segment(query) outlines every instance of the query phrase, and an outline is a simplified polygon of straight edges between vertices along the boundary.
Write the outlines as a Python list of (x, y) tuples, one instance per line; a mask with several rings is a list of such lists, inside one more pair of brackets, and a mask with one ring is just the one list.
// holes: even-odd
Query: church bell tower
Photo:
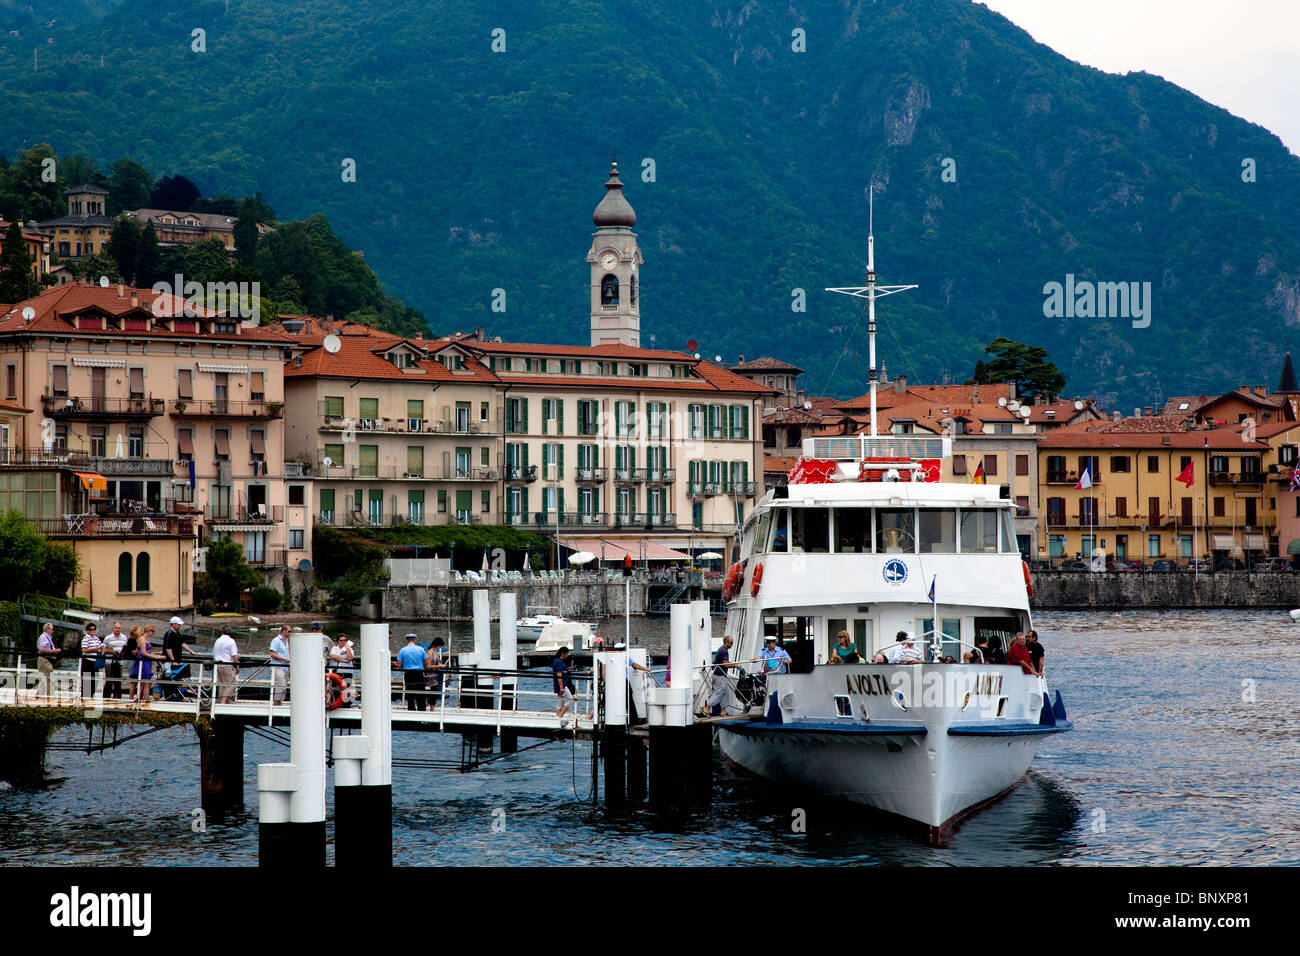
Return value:
[(597, 228), (589, 254), (591, 306), (591, 345), (623, 344), (640, 348), (639, 290), (639, 269), (642, 259), (636, 235), (632, 230), (637, 216), (623, 195), (617, 162), (613, 162), (606, 185), (606, 194), (594, 211), (593, 220)]

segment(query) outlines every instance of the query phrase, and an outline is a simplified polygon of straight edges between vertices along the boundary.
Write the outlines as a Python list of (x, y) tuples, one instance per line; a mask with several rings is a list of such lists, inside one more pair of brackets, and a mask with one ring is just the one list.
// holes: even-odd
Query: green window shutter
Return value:
[(340, 417), (343, 415), (343, 410), (344, 400), (342, 396), (327, 396), (325, 399), (327, 416)]
[(408, 492), (408, 504), (418, 504), (423, 505), (425, 498), (425, 494), (424, 490), (412, 490)]
[(369, 489), (369, 501), (382, 501), (384, 493), (382, 489)]
[(599, 468), (599, 445), (590, 445), (590, 467), (595, 468)]
[(456, 509), (458, 513), (472, 511), (472, 491), (468, 490), (458, 490), (456, 493)]
[(749, 462), (745, 460), (742, 464), (742, 481), (747, 485), (749, 482)]
[(637, 450), (635, 446), (630, 446), (628, 449), (628, 467), (632, 469), (636, 469)]
[(411, 475), (422, 475), (423, 471), (424, 451), (423, 446), (408, 446), (408, 452), (407, 473)]
[(361, 445), (359, 448), (359, 457), (360, 475), (371, 477), (377, 476), (378, 450), (378, 445)]
[(564, 490), (562, 487), (557, 489), (557, 513), (562, 516), (565, 514), (564, 501)]
[(447, 492), (444, 488), (437, 491), (438, 507), (439, 512), (445, 512), (447, 504)]
[(527, 434), (529, 429), (528, 398), (521, 399), (521, 424), (523, 433)]
[(507, 399), (505, 405), (505, 429), (507, 433), (513, 433), (515, 428), (514, 417), (513, 413), (514, 407), (514, 401)]
[(548, 405), (550, 400), (544, 399), (542, 401), (541, 430), (541, 435), (548, 435), (549, 422), (548, 415), (549, 410)]
[(742, 436), (746, 440), (750, 438), (750, 416), (751, 408), (748, 406), (741, 406)]
[(363, 497), (363, 492), (360, 488), (354, 490), (354, 510), (358, 512), (362, 511)]
[(484, 489), (481, 493), (481, 511), (485, 513), (490, 511), (491, 507), (491, 494), (490, 490)]
[(480, 461), (481, 467), (485, 468), (489, 467), (490, 455), (489, 449), (486, 445), (480, 448)]
[(320, 491), (320, 510), (323, 512), (332, 512), (335, 507), (335, 489), (329, 488), (322, 488)]
[(378, 417), (378, 398), (361, 398), (359, 401), (359, 417), (363, 419), (374, 419)]
[(558, 446), (557, 479), (562, 481), (564, 473), (564, 447), (562, 444)]
[(524, 517), (526, 523), (529, 519), (530, 512), (529, 509), (529, 488), (523, 487), (521, 495), (521, 513)]
[(336, 466), (342, 465), (344, 460), (344, 446), (341, 444), (326, 444), (324, 447), (324, 456), (329, 457)]
[(564, 435), (564, 407), (565, 403), (563, 399), (556, 399), (557, 405), (557, 435)]
[(526, 442), (520, 446), (522, 450), (521, 454), (522, 456), (521, 460), (522, 462), (521, 467), (525, 472), (529, 466), (529, 446)]
[(407, 417), (411, 419), (423, 419), (423, 400), (407, 400)]

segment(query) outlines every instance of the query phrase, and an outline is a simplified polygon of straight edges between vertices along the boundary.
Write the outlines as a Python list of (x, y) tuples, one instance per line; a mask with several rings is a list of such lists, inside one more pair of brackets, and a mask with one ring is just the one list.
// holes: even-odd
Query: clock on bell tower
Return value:
[(636, 235), (631, 228), (636, 222), (635, 213), (623, 195), (617, 162), (613, 162), (606, 186), (606, 194), (592, 215), (596, 228), (588, 258), (591, 280), (591, 345), (624, 344), (639, 348), (639, 269), (642, 259)]

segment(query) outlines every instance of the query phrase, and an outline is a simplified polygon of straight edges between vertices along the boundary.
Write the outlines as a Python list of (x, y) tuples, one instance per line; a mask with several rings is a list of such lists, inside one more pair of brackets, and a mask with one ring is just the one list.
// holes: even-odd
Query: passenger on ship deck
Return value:
[(729, 660), (729, 653), (734, 641), (731, 635), (725, 635), (722, 644), (714, 654), (713, 659), (714, 666), (711, 673), (711, 692), (708, 702), (710, 716), (721, 716), (723, 708), (730, 705), (732, 698), (730, 684), (726, 676), (727, 669), (741, 666)]
[(1006, 656), (1001, 645), (1001, 639), (996, 636), (988, 638), (988, 647), (984, 654), (985, 662), (992, 664), (1006, 664)]
[(847, 630), (840, 630), (837, 635), (837, 643), (830, 658), (828, 663), (857, 663), (861, 661), (857, 651)]
[(1022, 633), (1018, 633), (1013, 640), (1012, 646), (1006, 656), (1006, 664), (1011, 665), (1020, 665), (1025, 674), (1036, 674), (1030, 654), (1026, 647), (1026, 636)]
[(1026, 632), (1026, 648), (1029, 654), (1036, 674), (1042, 676), (1044, 672), (1043, 665), (1044, 650), (1036, 631), (1032, 629)]
[(896, 644), (885, 651), (877, 653), (874, 659), (876, 663), (905, 664), (912, 664), (923, 663), (923, 657), (910, 635), (905, 631), (899, 631), (896, 636)]

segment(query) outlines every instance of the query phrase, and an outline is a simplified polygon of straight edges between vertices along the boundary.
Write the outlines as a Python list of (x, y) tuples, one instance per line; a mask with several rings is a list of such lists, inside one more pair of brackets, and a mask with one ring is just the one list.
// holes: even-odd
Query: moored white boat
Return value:
[[(720, 749), (728, 758), (760, 776), (884, 810), (926, 825), (937, 841), (959, 816), (1011, 788), (1025, 773), (1042, 741), (1071, 727), (1059, 694), (1051, 698), (1045, 679), (1016, 665), (964, 662), (981, 638), (995, 638), (1008, 650), (1013, 637), (1030, 629), (1030, 580), (1013, 531), (1014, 504), (1006, 487), (940, 481), (943, 460), (952, 454), (949, 436), (809, 438), (787, 485), (768, 492), (745, 522), (740, 557), (723, 585), (728, 604), (724, 632), (735, 640), (730, 659), (754, 673), (765, 635), (775, 634), (790, 656), (789, 673), (769, 673), (754, 699), (730, 710), (734, 718), (717, 723)], [(876, 287), (870, 238), (867, 287), (846, 291), (870, 301), (872, 426), (875, 421), (874, 297), (909, 287)], [(839, 632), (846, 632), (862, 663), (840, 663), (835, 649)], [(919, 663), (901, 663), (900, 631), (914, 638)]]

